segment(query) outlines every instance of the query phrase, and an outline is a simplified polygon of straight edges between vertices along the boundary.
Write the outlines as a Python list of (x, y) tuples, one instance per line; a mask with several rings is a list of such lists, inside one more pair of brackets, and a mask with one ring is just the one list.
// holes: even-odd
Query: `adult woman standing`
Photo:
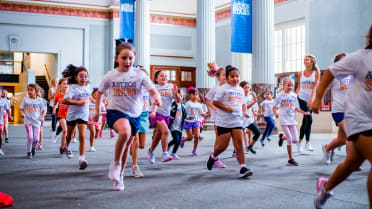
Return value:
[[(305, 150), (312, 151), (314, 150), (310, 143), (310, 139), (312, 120), (312, 116), (309, 108), (314, 100), (316, 93), (316, 89), (318, 85), (320, 77), (319, 69), (316, 63), (316, 58), (311, 55), (306, 55), (304, 59), (305, 70), (302, 72), (298, 72), (299, 85), (296, 91), (298, 98), (300, 109), (305, 112), (310, 112), (310, 115), (304, 115), (301, 126), (300, 130), (299, 143), (301, 143), (305, 135), (306, 137), (306, 141)], [(302, 147), (299, 151), (302, 152)]]

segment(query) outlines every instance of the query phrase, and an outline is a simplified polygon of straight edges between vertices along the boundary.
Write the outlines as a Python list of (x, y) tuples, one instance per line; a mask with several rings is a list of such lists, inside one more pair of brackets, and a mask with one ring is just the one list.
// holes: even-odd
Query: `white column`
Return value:
[(266, 84), (273, 85), (275, 80), (273, 64), (273, 44), (274, 22), (274, 0), (253, 0), (253, 30), (252, 28), (253, 36), (253, 49), (252, 60), (253, 64), (252, 73), (252, 82), (255, 84)]
[(252, 58), (251, 54), (243, 53), (231, 53), (232, 55), (231, 64), (236, 67), (240, 70), (240, 80), (243, 81), (247, 81), (251, 83), (252, 77)]
[(137, 54), (136, 59), (136, 64), (144, 66), (144, 67), (149, 73), (150, 67), (150, 26), (149, 5), (149, 1), (147, 0), (136, 0), (135, 25), (135, 42)]
[(217, 61), (215, 59), (215, 4), (214, 0), (197, 0), (197, 54), (196, 61), (197, 59), (196, 80), (196, 84), (197, 88), (210, 88), (214, 86), (215, 82), (214, 78), (210, 78), (207, 73), (207, 62)]

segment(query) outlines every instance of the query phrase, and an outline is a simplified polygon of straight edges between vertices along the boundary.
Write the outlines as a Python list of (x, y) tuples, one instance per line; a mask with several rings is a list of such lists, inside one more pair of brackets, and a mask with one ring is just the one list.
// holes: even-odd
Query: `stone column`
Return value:
[(149, 5), (149, 1), (147, 0), (136, 0), (135, 25), (135, 42), (137, 54), (136, 57), (136, 65), (142, 65), (150, 74), (150, 26)]
[(243, 53), (232, 53), (232, 55), (231, 64), (236, 67), (240, 70), (240, 80), (243, 81), (248, 81), (250, 84), (252, 80), (252, 73), (251, 56), (252, 58), (251, 54)]
[(196, 80), (196, 85), (199, 90), (203, 93), (203, 88), (212, 88), (215, 84), (215, 79), (208, 76), (207, 71), (208, 68), (207, 65), (208, 62), (216, 61), (215, 58), (215, 0), (197, 0), (197, 53), (196, 61), (197, 59)]
[(274, 22), (274, 0), (253, 0), (253, 35), (253, 43), (252, 64), (253, 62), (252, 71), (252, 88), (259, 96), (259, 101), (262, 101), (264, 91), (273, 89), (275, 79), (273, 61), (273, 44)]

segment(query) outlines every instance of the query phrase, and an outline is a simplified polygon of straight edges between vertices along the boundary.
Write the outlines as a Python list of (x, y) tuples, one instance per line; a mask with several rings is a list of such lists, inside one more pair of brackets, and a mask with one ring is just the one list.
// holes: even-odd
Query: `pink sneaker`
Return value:
[(194, 151), (193, 149), (192, 154), (192, 155), (197, 156), (198, 156), (198, 154), (195, 149)]
[(219, 168), (226, 168), (226, 166), (221, 162), (219, 158), (217, 158), (217, 159), (214, 163), (214, 167)]
[(113, 138), (114, 136), (114, 132), (112, 131), (110, 131), (110, 137)]
[(173, 159), (171, 155), (169, 154), (163, 154), (162, 161), (163, 162), (167, 162), (172, 160)]
[(120, 175), (121, 165), (115, 165), (115, 163), (111, 163), (109, 171), (108, 176), (111, 180), (118, 182), (120, 182)]

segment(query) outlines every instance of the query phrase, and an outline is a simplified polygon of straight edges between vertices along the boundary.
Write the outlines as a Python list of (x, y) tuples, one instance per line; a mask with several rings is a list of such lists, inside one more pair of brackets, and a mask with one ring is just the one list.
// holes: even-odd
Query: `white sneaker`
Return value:
[(57, 136), (55, 132), (53, 132), (51, 137), (53, 145), (54, 144), (57, 142)]
[(308, 143), (305, 144), (305, 150), (310, 151), (314, 151), (314, 150), (311, 145), (309, 141)]
[(96, 152), (96, 149), (93, 147), (89, 147), (91, 148), (87, 151), (92, 152)]
[(76, 143), (77, 142), (76, 138), (73, 138), (72, 141), (72, 143)]
[(114, 190), (119, 191), (123, 191), (125, 187), (124, 184), (124, 175), (122, 174), (120, 174), (120, 180), (119, 182), (115, 181), (114, 182)]
[(172, 153), (171, 155), (174, 160), (180, 160), (181, 159), (176, 153)]
[(73, 158), (73, 154), (71, 150), (71, 149), (66, 148), (65, 152), (68, 159), (72, 159)]
[(0, 151), (0, 155), (4, 156), (5, 154), (1, 148)]
[(113, 161), (110, 166), (108, 175), (109, 179), (114, 180), (112, 181), (120, 182), (120, 177), (121, 163), (120, 165), (116, 165)]
[(133, 176), (137, 178), (141, 178), (144, 177), (144, 176), (140, 169), (138, 165), (136, 166), (132, 166), (132, 168)]
[(168, 153), (164, 153), (162, 158), (162, 162), (167, 162), (172, 160), (173, 159), (171, 155)]
[(301, 154), (303, 153), (303, 150), (300, 142), (299, 142), (295, 145), (297, 145), (297, 152)]
[(328, 166), (331, 162), (330, 155), (331, 153), (326, 151), (326, 145), (322, 145), (323, 156), (323, 160)]
[(84, 159), (80, 160), (79, 161), (79, 169), (82, 170), (83, 170), (88, 167), (88, 161)]

